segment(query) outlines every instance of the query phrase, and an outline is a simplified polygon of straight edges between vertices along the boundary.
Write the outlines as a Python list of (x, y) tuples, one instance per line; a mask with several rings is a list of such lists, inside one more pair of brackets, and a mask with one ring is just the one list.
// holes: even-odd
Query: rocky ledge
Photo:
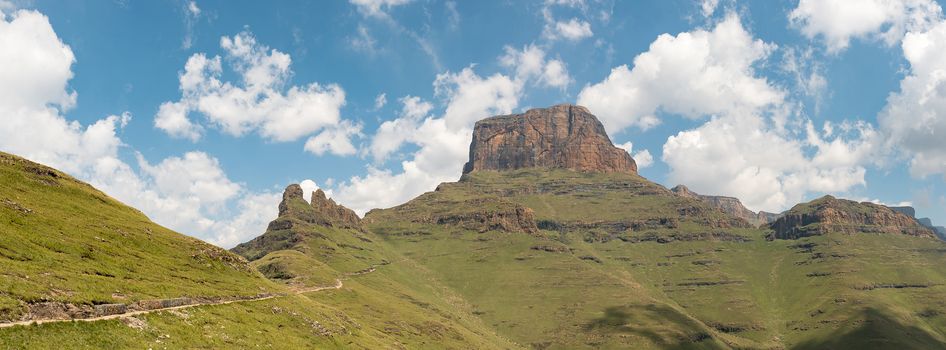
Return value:
[(769, 226), (774, 231), (773, 238), (780, 239), (795, 239), (803, 237), (833, 233), (853, 234), (864, 233), (900, 234), (932, 238), (936, 237), (933, 231), (923, 226), (911, 217), (888, 207), (867, 202), (860, 203), (848, 200), (835, 198), (831, 196), (825, 196), (810, 202), (798, 204)]
[(729, 214), (738, 218), (744, 219), (754, 226), (758, 226), (764, 224), (774, 221), (775, 214), (763, 212), (756, 213), (746, 208), (738, 198), (723, 196), (703, 195), (692, 191), (684, 185), (679, 185), (672, 188), (671, 191), (678, 196), (700, 200)]
[(464, 167), (463, 173), (485, 170), (511, 170), (525, 168), (562, 168), (580, 171), (601, 172), (637, 173), (636, 163), (627, 152), (613, 145), (601, 123), (585, 107), (570, 105), (557, 105), (552, 107), (532, 109), (522, 114), (497, 116), (481, 120), (475, 124), (468, 163)]

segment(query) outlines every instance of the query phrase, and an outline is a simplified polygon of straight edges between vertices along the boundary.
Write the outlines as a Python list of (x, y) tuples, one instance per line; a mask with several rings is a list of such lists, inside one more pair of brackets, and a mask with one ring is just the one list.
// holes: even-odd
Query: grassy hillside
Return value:
[[(825, 348), (946, 348), (946, 273), (946, 243), (931, 238), (883, 234), (830, 234), (797, 240), (766, 240), (771, 232), (743, 227), (723, 213), (669, 193), (665, 188), (632, 175), (578, 173), (569, 171), (524, 170), (509, 172), (484, 172), (468, 174), (459, 183), (447, 184), (402, 206), (368, 214), (368, 226), (396, 250), (430, 270), (474, 307), (474, 313), (511, 339), (536, 348)], [(424, 216), (448, 206), (450, 211), (480, 211), (475, 199), (492, 196), (533, 208), (540, 232), (536, 234), (493, 231), (485, 233), (426, 220)]]
[[(143, 214), (58, 171), (6, 154), (0, 154), (0, 305), (3, 311), (0, 323), (24, 318), (30, 304), (56, 301), (78, 306), (187, 296), (206, 298), (256, 295), (264, 292), (278, 295), (272, 299), (162, 311), (118, 319), (90, 322), (63, 322), (0, 328), (0, 349), (199, 348), (205, 349), (286, 348), (404, 349), (427, 348), (518, 348), (515, 344), (497, 335), (492, 329), (478, 322), (453, 294), (431, 282), (422, 272), (404, 263), (367, 272), (369, 267), (386, 262), (390, 254), (367, 237), (371, 234), (353, 229), (304, 227), (311, 236), (284, 250), (274, 251), (250, 263), (235, 254), (166, 229), (149, 221)], [(343, 288), (306, 292), (306, 287), (334, 285), (338, 278), (344, 282)]]
[(220, 248), (174, 232), (153, 223), (143, 214), (107, 196), (101, 192), (58, 171), (8, 154), (0, 153), (0, 290), (0, 320), (13, 320), (21, 318), (27, 304), (48, 301), (59, 301), (78, 304), (127, 303), (142, 299), (255, 295), (262, 292), (274, 292), (280, 289), (250, 268), (245, 260)]
[[(443, 285), (421, 266), (391, 250), (373, 233), (362, 229), (333, 226), (334, 218), (319, 217), (311, 205), (301, 198), (300, 189), (289, 186), (280, 205), (281, 215), (272, 222), (266, 233), (249, 242), (237, 246), (233, 251), (252, 259), (251, 265), (272, 280), (296, 289), (329, 284), (337, 278), (345, 282), (343, 291), (319, 296), (325, 303), (357, 320), (362, 326), (377, 329), (389, 342), (410, 348), (519, 348), (516, 344), (500, 336), (491, 328), (480, 321), (461, 297)], [(354, 342), (351, 347), (375, 348), (368, 343)]]

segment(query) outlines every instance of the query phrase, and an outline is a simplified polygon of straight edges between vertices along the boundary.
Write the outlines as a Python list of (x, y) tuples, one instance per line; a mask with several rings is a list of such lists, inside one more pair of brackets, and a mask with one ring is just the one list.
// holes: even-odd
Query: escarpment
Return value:
[(481, 120), (475, 124), (468, 163), (464, 166), (463, 173), (485, 170), (512, 170), (526, 168), (561, 168), (589, 172), (624, 173), (637, 174), (637, 165), (627, 152), (613, 145), (601, 123), (585, 107), (570, 105), (557, 105), (552, 107), (532, 109), (522, 114), (496, 116)]

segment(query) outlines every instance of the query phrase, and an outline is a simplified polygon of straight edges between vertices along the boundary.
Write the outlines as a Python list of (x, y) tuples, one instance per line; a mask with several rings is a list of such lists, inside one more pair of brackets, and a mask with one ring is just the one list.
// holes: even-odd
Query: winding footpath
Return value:
[[(212, 302), (196, 303), (184, 305), (146, 310), (132, 311), (127, 312), (95, 317), (66, 319), (43, 319), (0, 323), (0, 328), (5, 328), (17, 326), (25, 326), (52, 323), (80, 321), (81, 322), (93, 322), (97, 321), (117, 319), (158, 312), (184, 309), (203, 306), (223, 305), (237, 303), (262, 301), (287, 296), (329, 290), (335, 290), (343, 288), (343, 281), (340, 279), (336, 279), (336, 284), (329, 286), (318, 286), (293, 290), (293, 293), (275, 294), (246, 299), (240, 299)], [(374, 271), (373, 268), (369, 273)]]

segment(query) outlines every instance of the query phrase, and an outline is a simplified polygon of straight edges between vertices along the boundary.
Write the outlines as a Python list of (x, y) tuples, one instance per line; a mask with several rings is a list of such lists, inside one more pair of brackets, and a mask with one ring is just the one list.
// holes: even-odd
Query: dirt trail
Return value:
[[(236, 303), (261, 301), (285, 296), (329, 290), (335, 290), (343, 288), (343, 283), (341, 279), (336, 279), (335, 285), (329, 286), (320, 286), (298, 289), (294, 290), (290, 293), (276, 294), (247, 299), (241, 299), (213, 302), (196, 303), (192, 304), (146, 310), (133, 311), (122, 313), (95, 317), (67, 319), (50, 319), (32, 320), (0, 323), (0, 328), (4, 328), (16, 326), (27, 326), (36, 324), (40, 324), (62, 322), (71, 322), (75, 321), (88, 322), (117, 319), (151, 313), (205, 306), (222, 305)], [(360, 274), (373, 272), (375, 268), (371, 268), (371, 270)]]

